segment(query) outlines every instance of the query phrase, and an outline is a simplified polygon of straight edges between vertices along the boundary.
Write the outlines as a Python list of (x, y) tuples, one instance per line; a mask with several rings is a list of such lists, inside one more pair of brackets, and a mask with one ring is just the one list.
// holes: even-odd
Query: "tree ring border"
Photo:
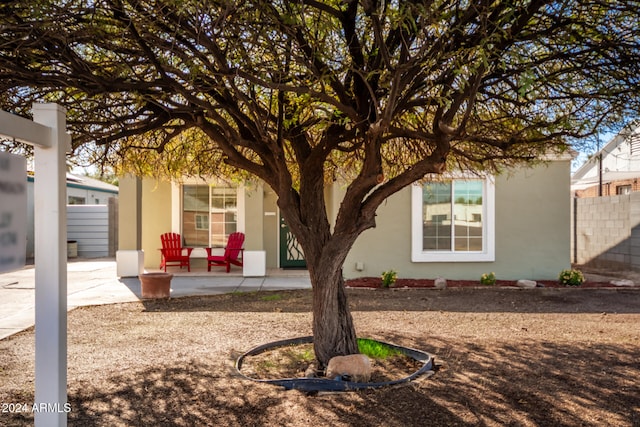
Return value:
[(237, 358), (235, 368), (239, 375), (254, 382), (270, 384), (283, 387), (286, 390), (296, 390), (308, 392), (329, 391), (350, 391), (379, 388), (399, 384), (406, 383), (433, 370), (434, 364), (433, 357), (426, 352), (377, 340), (372, 340), (385, 345), (397, 350), (419, 362), (423, 363), (421, 368), (407, 377), (395, 380), (382, 382), (366, 382), (366, 383), (346, 381), (338, 381), (333, 379), (323, 378), (307, 378), (259, 379), (244, 375), (241, 371), (242, 365), (245, 357), (259, 354), (274, 348), (292, 345), (313, 343), (313, 336), (305, 336), (296, 338), (277, 341), (272, 342), (258, 346), (246, 352)]

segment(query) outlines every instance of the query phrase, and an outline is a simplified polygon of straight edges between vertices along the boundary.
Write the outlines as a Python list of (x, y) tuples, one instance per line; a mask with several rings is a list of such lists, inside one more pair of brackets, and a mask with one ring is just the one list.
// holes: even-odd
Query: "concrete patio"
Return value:
[[(242, 269), (235, 269), (228, 273), (223, 270), (208, 271), (195, 268), (191, 273), (176, 267), (169, 267), (168, 272), (174, 274), (171, 285), (171, 297), (214, 295), (233, 292), (242, 292), (305, 289), (311, 288), (308, 272), (304, 270), (288, 270), (274, 269), (268, 270), (266, 277), (242, 277)], [(117, 278), (115, 259), (83, 259), (73, 260), (68, 263), (67, 276), (67, 304), (69, 310), (80, 306), (97, 305), (136, 301), (140, 299), (140, 280), (136, 277)], [(0, 274), (0, 340), (35, 325), (35, 270), (33, 265), (28, 265), (21, 270)], [(152, 269), (148, 272), (160, 271)]]

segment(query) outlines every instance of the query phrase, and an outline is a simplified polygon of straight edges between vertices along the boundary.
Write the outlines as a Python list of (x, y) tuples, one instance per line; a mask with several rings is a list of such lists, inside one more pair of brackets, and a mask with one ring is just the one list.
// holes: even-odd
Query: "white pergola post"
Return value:
[(66, 243), (67, 239), (66, 202), (66, 169), (65, 154), (68, 149), (68, 136), (66, 132), (66, 110), (55, 104), (35, 104), (33, 108), (33, 121), (51, 128), (51, 147), (36, 146), (34, 159), (35, 170), (34, 189), (35, 292), (35, 405), (53, 404), (51, 408), (35, 413), (35, 426), (67, 426), (66, 406), (67, 402), (67, 254)]
[(47, 103), (33, 105), (34, 122), (0, 110), (0, 136), (5, 136), (35, 146), (34, 214), (35, 234), (35, 400), (35, 426), (67, 426), (67, 311), (66, 186), (65, 154), (70, 148), (70, 138), (66, 131), (66, 109), (56, 104)]

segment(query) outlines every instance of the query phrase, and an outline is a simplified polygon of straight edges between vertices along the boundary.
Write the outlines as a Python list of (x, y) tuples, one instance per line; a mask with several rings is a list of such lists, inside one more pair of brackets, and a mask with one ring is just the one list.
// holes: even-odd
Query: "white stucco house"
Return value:
[[(499, 176), (482, 178), (468, 176), (443, 182), (432, 182), (408, 187), (388, 199), (378, 210), (375, 229), (365, 231), (356, 242), (345, 262), (343, 273), (346, 278), (379, 276), (384, 270), (393, 269), (403, 278), (421, 278), (478, 279), (484, 273), (495, 272), (498, 279), (557, 279), (559, 272), (570, 267), (570, 154), (537, 166), (509, 171)], [(296, 244), (278, 210), (275, 193), (265, 185), (255, 183), (233, 186), (211, 180), (187, 180), (172, 182), (128, 176), (120, 179), (120, 218), (119, 251), (138, 257), (147, 269), (157, 269), (160, 263), (160, 235), (169, 231), (181, 234), (185, 246), (193, 247), (191, 271), (206, 271), (205, 247), (222, 247), (231, 231), (245, 232), (245, 251), (263, 251), (267, 269), (305, 267), (304, 255)], [(334, 183), (325, 193), (329, 218), (335, 217), (344, 192), (340, 183)]]

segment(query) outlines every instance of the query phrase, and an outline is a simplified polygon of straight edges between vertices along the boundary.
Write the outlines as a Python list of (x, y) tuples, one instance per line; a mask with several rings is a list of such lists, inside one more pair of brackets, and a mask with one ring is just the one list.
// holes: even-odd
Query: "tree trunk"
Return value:
[[(308, 162), (305, 177), (302, 181), (300, 191), (300, 199), (291, 196), (295, 194), (289, 190), (280, 190), (278, 203), (289, 226), (296, 236), (304, 251), (313, 290), (313, 323), (314, 349), (319, 368), (324, 368), (332, 357), (358, 353), (357, 339), (352, 317), (349, 309), (342, 271), (343, 264), (359, 233), (355, 227), (348, 227), (336, 220), (336, 228), (340, 227), (340, 232), (332, 232), (327, 214), (323, 176), (322, 163), (315, 169), (315, 175)], [(349, 222), (355, 222), (352, 215)]]
[(340, 259), (340, 255), (333, 254), (333, 262), (326, 263), (316, 266), (310, 266), (310, 273), (313, 290), (313, 323), (314, 351), (320, 368), (324, 368), (332, 357), (339, 355), (345, 355), (358, 353), (357, 339), (352, 317), (349, 309), (342, 270), (342, 263), (334, 258)]

